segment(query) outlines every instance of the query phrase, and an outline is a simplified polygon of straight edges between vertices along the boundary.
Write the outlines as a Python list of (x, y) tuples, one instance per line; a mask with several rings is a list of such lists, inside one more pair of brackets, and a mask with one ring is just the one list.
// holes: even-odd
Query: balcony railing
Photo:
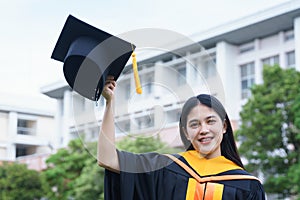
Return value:
[(22, 127), (18, 127), (17, 130), (17, 134), (22, 135), (36, 135), (36, 130), (33, 128)]

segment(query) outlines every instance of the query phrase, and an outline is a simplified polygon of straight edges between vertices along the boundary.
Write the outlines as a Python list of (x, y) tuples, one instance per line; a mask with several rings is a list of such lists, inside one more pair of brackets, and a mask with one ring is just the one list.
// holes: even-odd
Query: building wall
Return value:
[(226, 42), (223, 41), (216, 44), (216, 63), (218, 73), (221, 78), (221, 82), (224, 95), (224, 98), (219, 100), (222, 102), (226, 109), (231, 119), (236, 119), (239, 117), (238, 116), (235, 110), (236, 110), (236, 106), (239, 99), (239, 84), (237, 84), (239, 79), (239, 69), (236, 64), (237, 52), (237, 47)]
[[(287, 68), (286, 61), (286, 53), (295, 50), (295, 39), (285, 40), (286, 32), (293, 32), (293, 30), (289, 30), (285, 32), (281, 31), (276, 34), (263, 38), (254, 38), (253, 41), (238, 45), (234, 45), (224, 41), (218, 42), (215, 47), (207, 50), (209, 56), (196, 52), (190, 53), (187, 49), (186, 59), (182, 59), (174, 58), (165, 62), (159, 60), (153, 65), (143, 68), (139, 71), (143, 89), (147, 90), (145, 94), (139, 95), (135, 93), (135, 87), (133, 78), (131, 73), (122, 76), (117, 82), (115, 112), (117, 133), (130, 134), (140, 133), (147, 134), (164, 134), (166, 128), (171, 131), (175, 136), (178, 135), (177, 125), (173, 125), (179, 118), (171, 115), (179, 115), (182, 104), (187, 98), (202, 93), (209, 93), (215, 95), (223, 102), (231, 120), (238, 129), (239, 113), (246, 100), (242, 98), (241, 92), (241, 65), (254, 62), (255, 76), (254, 83), (262, 83), (262, 77), (263, 59), (269, 58), (273, 56), (279, 56), (279, 63), (283, 68)], [(72, 94), (72, 99), (71, 103), (64, 99), (64, 106), (69, 105), (69, 108), (63, 107), (64, 113), (63, 118), (68, 126), (69, 134), (71, 126), (73, 133), (72, 138), (76, 138), (76, 132), (89, 133), (93, 128), (93, 137), (97, 138), (97, 131), (100, 127), (104, 108), (103, 98), (100, 102), (99, 109), (95, 111), (95, 104), (76, 94)], [(180, 69), (185, 67), (185, 75), (181, 78)], [(207, 72), (207, 67), (215, 68), (216, 72)], [(184, 79), (184, 83), (179, 83), (180, 79)], [(75, 114), (77, 120), (71, 120)], [(92, 124), (89, 128), (83, 124)], [(147, 87), (151, 87), (151, 92), (148, 91)], [(204, 61), (208, 59), (212, 64)], [(91, 110), (95, 116), (91, 117)], [(71, 138), (65, 134), (64, 137)]]
[[(116, 132), (118, 136), (137, 133), (154, 135), (160, 134), (164, 141), (175, 141), (174, 146), (180, 145), (178, 126), (179, 115), (184, 101), (190, 97), (202, 93), (208, 93), (214, 95), (223, 102), (233, 125), (234, 130), (238, 128), (240, 118), (239, 114), (242, 108), (250, 94), (249, 89), (253, 84), (259, 84), (263, 82), (262, 72), (264, 61), (274, 65), (274, 56), (278, 56), (278, 64), (284, 68), (295, 67), (300, 71), (300, 17), (296, 17), (293, 21), (294, 27), (281, 29), (268, 35), (261, 36), (261, 30), (257, 29), (258, 38), (254, 36), (238, 43), (229, 42), (225, 39), (215, 40), (221, 29), (217, 29), (208, 40), (216, 41), (205, 50), (186, 47), (183, 56), (164, 54), (151, 58), (149, 62), (143, 60), (138, 63), (141, 82), (144, 91), (142, 95), (136, 95), (132, 70), (128, 69), (121, 75), (117, 82), (115, 113)], [(69, 140), (78, 137), (81, 132), (90, 140), (96, 139), (100, 128), (105, 105), (102, 97), (97, 104), (66, 90), (62, 97), (58, 99), (58, 111), (56, 115), (57, 136), (61, 139), (57, 139), (58, 146), (66, 146)], [(294, 52), (295, 62), (294, 66), (288, 66), (287, 53)], [(242, 38), (245, 33), (245, 29), (239, 32), (242, 26), (230, 32), (237, 32), (236, 36)], [(242, 22), (220, 26), (227, 30)], [(259, 14), (242, 20), (246, 21), (260, 18), (263, 15)], [(273, 28), (278, 24), (267, 24)], [(265, 12), (270, 16), (270, 11)], [(242, 74), (246, 72), (246, 76)]]
[(8, 134), (7, 136), (8, 130), (8, 114), (6, 113), (0, 112), (0, 125), (1, 129), (0, 140), (0, 144), (1, 144), (5, 141), (7, 140)]
[(52, 149), (49, 147), (54, 144), (52, 135), (55, 131), (54, 127), (54, 117), (50, 115), (46, 115), (34, 113), (25, 113), (23, 109), (17, 110), (19, 109), (14, 108), (14, 110), (4, 110), (0, 112), (0, 125), (1, 129), (0, 140), (0, 159), (14, 161), (19, 156), (31, 155), (35, 154), (46, 153), (50, 153)]
[(294, 43), (296, 47), (295, 50), (296, 67), (297, 70), (300, 71), (300, 46), (299, 48), (300, 40), (300, 17), (297, 17), (294, 21), (294, 37), (295, 35)]

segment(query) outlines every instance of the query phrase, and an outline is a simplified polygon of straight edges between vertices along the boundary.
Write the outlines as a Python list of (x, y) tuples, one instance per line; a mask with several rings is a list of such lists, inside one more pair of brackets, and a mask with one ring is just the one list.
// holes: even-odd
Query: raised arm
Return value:
[(114, 114), (114, 92), (116, 85), (116, 83), (113, 78), (114, 77), (108, 76), (104, 87), (102, 92), (102, 96), (106, 99), (106, 105), (102, 123), (98, 140), (98, 162), (99, 166), (103, 167), (110, 170), (118, 172), (119, 170), (119, 162), (115, 144), (115, 137)]

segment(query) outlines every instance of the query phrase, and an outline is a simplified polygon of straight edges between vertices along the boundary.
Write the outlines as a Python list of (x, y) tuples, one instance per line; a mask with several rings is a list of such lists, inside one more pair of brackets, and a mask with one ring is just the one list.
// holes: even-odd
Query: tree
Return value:
[(4, 163), (0, 168), (0, 199), (5, 200), (28, 200), (39, 199), (43, 196), (42, 181), (40, 176), (37, 171), (28, 169), (25, 164), (11, 163)]
[(80, 139), (70, 141), (68, 148), (58, 150), (56, 154), (51, 155), (46, 161), (47, 165), (47, 170), (43, 172), (43, 176), (45, 181), (45, 186), (48, 190), (47, 197), (51, 199), (59, 199), (63, 200), (75, 196), (74, 188), (75, 190), (75, 181), (80, 175), (86, 163), (85, 162), (90, 156), (90, 155), (83, 146)]
[(241, 142), (240, 151), (243, 156), (249, 161), (246, 167), (249, 171), (255, 171), (259, 169), (264, 175), (265, 180), (264, 185), (266, 192), (282, 194), (283, 197), (298, 194), (300, 193), (299, 181), (300, 173), (299, 167), (300, 153), (300, 73), (293, 69), (284, 70), (277, 65), (273, 66), (264, 66), (263, 73), (263, 84), (256, 85), (251, 89), (252, 95), (244, 106), (240, 114), (242, 123), (240, 129), (236, 132)]
[(75, 197), (76, 200), (95, 199), (104, 199), (104, 169), (98, 166), (97, 161), (97, 159), (92, 155), (96, 155), (97, 153), (96, 148), (97, 150), (97, 145), (96, 141), (91, 143), (86, 143), (86, 147), (84, 148), (88, 149), (90, 155), (84, 162), (84, 166), (79, 177), (76, 179), (74, 185), (75, 185), (74, 189)]

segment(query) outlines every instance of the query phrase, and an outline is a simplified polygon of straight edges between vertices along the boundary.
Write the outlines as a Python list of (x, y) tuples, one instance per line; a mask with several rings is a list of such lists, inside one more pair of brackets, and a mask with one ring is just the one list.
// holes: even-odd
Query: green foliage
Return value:
[(43, 172), (43, 176), (48, 186), (44, 186), (49, 189), (47, 195), (48, 198), (53, 199), (67, 199), (76, 195), (74, 191), (75, 187), (75, 181), (80, 175), (82, 171), (85, 166), (85, 161), (92, 156), (84, 149), (80, 139), (78, 139), (70, 142), (67, 149), (60, 149), (57, 153), (50, 156), (46, 161), (48, 168), (47, 170)]
[(92, 199), (102, 199), (99, 197), (101, 197), (104, 191), (104, 169), (102, 168), (97, 165), (97, 161), (94, 159), (88, 159), (85, 164), (86, 164), (82, 171), (81, 175), (76, 179), (75, 184), (75, 199), (79, 200)]
[(250, 172), (259, 169), (264, 173), (265, 179), (264, 185), (266, 192), (273, 193), (278, 193), (287, 196), (300, 193), (299, 182), (300, 172), (299, 168), (300, 142), (300, 73), (293, 69), (285, 70), (276, 65), (274, 66), (265, 66), (263, 72), (263, 84), (254, 86), (251, 91), (253, 95), (243, 107), (241, 114), (242, 125), (237, 132), (239, 138), (242, 143), (240, 149), (241, 154), (246, 157), (249, 163), (246, 167)]
[(76, 200), (97, 199), (103, 199), (104, 187), (104, 169), (98, 166), (97, 161), (92, 155), (96, 155), (97, 144), (98, 143), (94, 142), (92, 143), (88, 143), (85, 149), (89, 149), (90, 156), (85, 160), (84, 161), (84, 166), (79, 177), (75, 180), (75, 186), (74, 191)]
[(4, 163), (0, 168), (0, 199), (5, 200), (29, 200), (38, 199), (43, 196), (42, 181), (40, 176), (38, 172), (33, 170), (28, 169), (25, 164), (11, 163)]

